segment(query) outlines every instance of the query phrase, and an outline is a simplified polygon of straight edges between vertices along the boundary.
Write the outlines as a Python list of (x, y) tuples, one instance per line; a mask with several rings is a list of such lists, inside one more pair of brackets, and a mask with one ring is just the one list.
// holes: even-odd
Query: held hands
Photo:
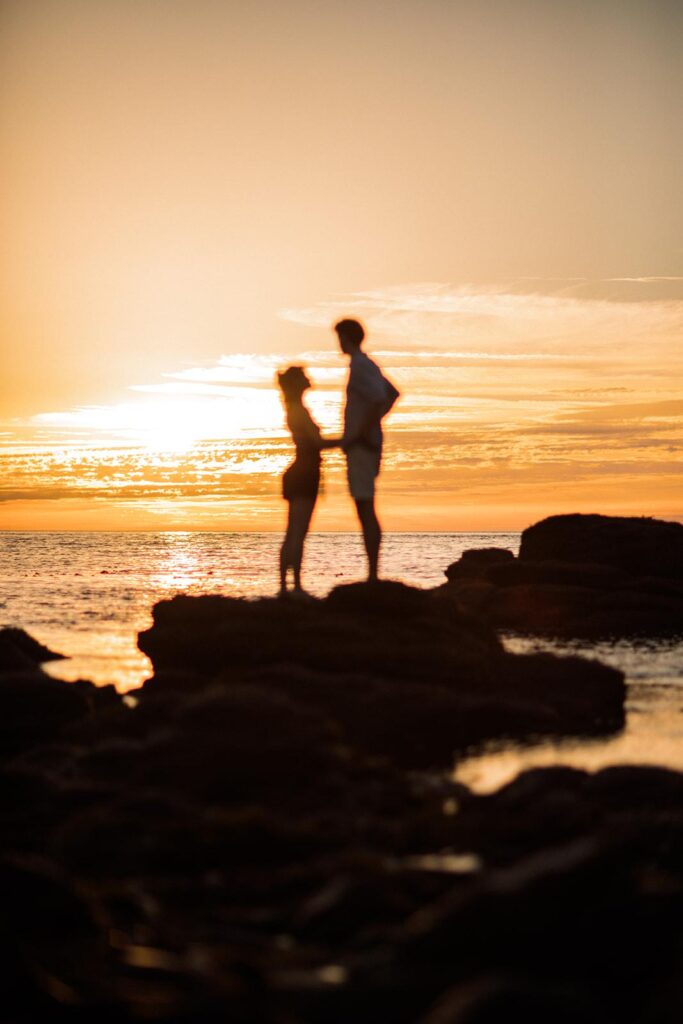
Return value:
[(349, 437), (342, 436), (338, 438), (320, 439), (320, 450), (326, 450), (338, 448), (345, 452), (355, 445), (360, 445), (374, 450), (377, 446), (368, 439), (367, 432)]
[(343, 452), (348, 453), (349, 449), (358, 446), (374, 451), (378, 450), (377, 444), (370, 438), (368, 429), (357, 434), (347, 437), (340, 438), (338, 443)]

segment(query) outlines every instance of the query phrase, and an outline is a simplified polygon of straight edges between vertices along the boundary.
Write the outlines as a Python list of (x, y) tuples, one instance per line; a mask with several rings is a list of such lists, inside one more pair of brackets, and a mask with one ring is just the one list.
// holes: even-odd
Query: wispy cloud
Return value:
[[(381, 342), (388, 336), (403, 347), (408, 343), (422, 350), (426, 344), (439, 348), (476, 353), (479, 359), (513, 354), (518, 358), (545, 356), (605, 355), (618, 342), (622, 356), (635, 347), (639, 350), (644, 340), (665, 341), (683, 330), (683, 287), (676, 298), (634, 302), (607, 296), (608, 283), (579, 282), (589, 295), (567, 294), (566, 286), (558, 289), (557, 282), (547, 282), (545, 291), (537, 281), (532, 289), (526, 281), (507, 285), (491, 286), (420, 284), (365, 291), (337, 297), (306, 307), (281, 310), (284, 319), (307, 326), (328, 327), (338, 316), (353, 314), (363, 319)], [(470, 343), (463, 349), (463, 339)]]
[[(292, 323), (327, 328), (340, 314), (358, 314), (369, 326), (369, 348), (403, 393), (390, 418), (382, 489), (389, 506), (427, 514), (431, 502), (443, 512), (449, 501), (477, 508), (479, 503), (555, 508), (580, 499), (591, 507), (674, 515), (683, 512), (675, 497), (676, 461), (681, 444), (683, 299), (639, 301), (605, 295), (615, 285), (634, 289), (678, 285), (680, 279), (647, 278), (600, 283), (602, 296), (577, 294), (589, 285), (581, 279), (546, 281), (532, 279), (488, 287), (421, 284), (358, 292), (282, 313)], [(339, 433), (346, 367), (330, 333), (329, 348), (303, 350), (296, 359), (284, 352), (224, 354), (217, 362), (171, 368), (158, 380), (134, 382), (121, 402), (41, 413), (23, 425), (0, 435), (0, 501), (80, 500), (143, 503), (151, 513), (185, 501), (196, 516), (205, 501), (212, 523), (217, 501), (245, 512), (252, 500), (266, 517), (278, 514), (279, 475), (292, 454), (275, 380), (276, 370), (293, 361), (307, 366), (314, 384), (308, 403), (327, 435)], [(342, 501), (345, 486), (341, 455), (327, 455), (327, 495)]]

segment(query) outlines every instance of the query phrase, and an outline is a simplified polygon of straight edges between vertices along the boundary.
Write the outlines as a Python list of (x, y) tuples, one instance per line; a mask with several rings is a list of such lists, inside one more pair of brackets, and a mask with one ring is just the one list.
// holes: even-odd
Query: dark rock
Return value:
[(505, 585), (488, 594), (486, 602), (486, 615), (491, 623), (502, 629), (564, 637), (569, 636), (592, 638), (624, 636), (672, 635), (680, 632), (683, 619), (683, 597), (641, 591), (636, 587), (598, 589), (593, 586), (531, 584)]
[(77, 771), (79, 775), (95, 782), (115, 782), (128, 777), (132, 767), (142, 759), (147, 749), (147, 744), (142, 740), (114, 736), (95, 743), (77, 759)]
[(43, 803), (54, 803), (56, 787), (50, 778), (43, 773), (16, 768), (0, 770), (0, 815), (5, 821), (17, 813), (34, 812), (37, 806)]
[(135, 691), (134, 696), (139, 699), (142, 695), (146, 699), (152, 696), (157, 696), (161, 692), (168, 698), (172, 693), (184, 697), (206, 687), (206, 675), (200, 672), (194, 672), (187, 670), (177, 670), (170, 668), (158, 669), (153, 676), (146, 680), (141, 688)]
[[(407, 965), (422, 961), (451, 981), (465, 979), (484, 965), (490, 972), (516, 975), (532, 972), (537, 993), (549, 983), (585, 992), (609, 1013), (608, 1020), (641, 1020), (650, 992), (671, 970), (680, 928), (681, 886), (669, 891), (666, 897), (648, 889), (630, 856), (623, 856), (619, 836), (584, 837), (519, 861), (510, 867), (482, 875), (477, 884), (419, 911), (404, 927), (402, 962)], [(641, 847), (638, 856), (655, 856), (660, 838), (648, 844), (648, 855)]]
[(498, 586), (545, 585), (567, 587), (576, 587), (611, 591), (631, 585), (632, 577), (621, 570), (609, 566), (552, 562), (523, 562), (518, 560), (514, 562), (490, 567), (486, 574), (486, 580)]
[(683, 587), (674, 589), (665, 581), (637, 581), (633, 577), (620, 587), (608, 568), (603, 571), (592, 565), (582, 586), (568, 581), (581, 579), (582, 568), (567, 566), (566, 570), (555, 565), (547, 571), (541, 564), (516, 565), (487, 570), (485, 580), (453, 580), (446, 587), (459, 607), (481, 616), (496, 629), (550, 636), (592, 638), (627, 636), (668, 636), (680, 634), (683, 620)]
[[(459, 579), (431, 593), (389, 583), (338, 588), (327, 600), (305, 603), (182, 597), (156, 606), (154, 626), (141, 636), (156, 669), (129, 709), (113, 693), (49, 680), (37, 670), (0, 675), (4, 715), (0, 737), (13, 760), (0, 769), (0, 826), (9, 856), (0, 868), (0, 949), (11, 980), (0, 983), (6, 1017), (13, 1021), (219, 1021), (272, 1024), (399, 1024), (525, 1020), (671, 1024), (680, 1005), (680, 924), (683, 914), (683, 776), (663, 769), (629, 766), (591, 773), (560, 767), (527, 771), (497, 792), (481, 797), (432, 770), (449, 763), (453, 753), (493, 738), (612, 730), (623, 722), (624, 683), (621, 674), (592, 661), (506, 653), (489, 627), (458, 607), (460, 588), (478, 588), (483, 606), (527, 586), (566, 590), (573, 570), (545, 564), (555, 583)], [(594, 574), (607, 582), (574, 589), (605, 596), (623, 590), (610, 567)], [(521, 564), (509, 559), (489, 564), (485, 573), (515, 573)]]
[(585, 793), (589, 787), (591, 776), (585, 771), (561, 765), (551, 767), (530, 769), (521, 773), (512, 781), (496, 792), (494, 799), (498, 804), (508, 804), (511, 808), (535, 803), (549, 792), (566, 791), (573, 793)]
[(55, 680), (36, 672), (10, 673), (0, 673), (0, 705), (2, 712), (0, 723), (0, 760), (5, 759), (34, 745), (58, 738), (65, 727), (89, 713), (86, 699), (70, 684)]
[(330, 862), (331, 876), (297, 908), (291, 924), (292, 930), (300, 940), (321, 942), (334, 946), (365, 941), (372, 935), (385, 934), (391, 929), (404, 923), (414, 909), (416, 896), (423, 898), (434, 888), (433, 883), (424, 877), (410, 876), (409, 872), (400, 872), (402, 884), (397, 884), (397, 868), (388, 866), (385, 860), (366, 856)]
[[(19, 771), (36, 772), (54, 779), (73, 777), (75, 773), (74, 765), (79, 756), (83, 754), (83, 748), (71, 742), (58, 740), (44, 743), (21, 752), (18, 756), (12, 759), (11, 768)], [(69, 734), (68, 726), (63, 732)]]
[(86, 696), (90, 705), (99, 712), (107, 710), (111, 708), (119, 708), (122, 703), (121, 696), (116, 689), (114, 685), (110, 684), (98, 686), (87, 680), (78, 680), (69, 684)]
[(11, 640), (0, 636), (0, 672), (4, 674), (9, 672), (14, 673), (28, 673), (33, 672), (37, 674), (40, 670), (38, 665)]
[(652, 520), (580, 515), (552, 517), (525, 530), (519, 560), (496, 561), (486, 558), (469, 569), (464, 559), (449, 568), (446, 588), (459, 608), (481, 616), (495, 628), (557, 636), (601, 637), (677, 635), (683, 628), (683, 578), (679, 570), (683, 525)]
[(233, 810), (226, 808), (211, 808), (203, 816), (201, 830), (204, 846), (204, 861), (207, 866), (224, 870), (238, 866), (263, 869), (275, 869), (284, 865), (300, 865), (315, 858), (337, 850), (339, 837), (310, 818), (291, 819), (269, 812), (262, 806), (248, 805)]
[(494, 547), (487, 548), (469, 549), (463, 552), (460, 559), (449, 566), (445, 571), (445, 575), (449, 579), (480, 577), (492, 566), (506, 565), (517, 562), (512, 550)]
[(605, 1024), (604, 1008), (590, 999), (587, 994), (569, 986), (538, 985), (526, 977), (488, 975), (450, 989), (421, 1021), (421, 1024), (508, 1024), (519, 1021), (525, 1024), (594, 1024)]
[[(655, 848), (662, 869), (669, 870), (676, 856), (683, 856), (683, 804), (681, 800), (683, 774), (649, 766), (621, 766), (605, 769), (595, 774), (561, 766), (528, 770), (496, 792), (482, 797), (473, 796), (462, 802), (460, 814), (454, 822), (451, 841), (460, 849), (478, 849), (488, 864), (507, 865), (534, 850), (585, 838), (603, 838), (608, 843), (622, 843), (622, 862), (628, 861), (627, 850), (634, 834), (640, 833)], [(666, 844), (660, 844), (663, 834), (669, 835)]]
[[(133, 708), (126, 705), (120, 698), (114, 703), (105, 702), (101, 708), (95, 701), (95, 707), (86, 718), (77, 720), (66, 728), (63, 734), (65, 739), (72, 744), (92, 749), (99, 744), (114, 739), (145, 740), (165, 723), (173, 708), (182, 699), (179, 694), (161, 687), (154, 691), (147, 690), (143, 687), (137, 694), (145, 694), (144, 702), (138, 695), (138, 704)], [(89, 705), (88, 699), (90, 695), (86, 693), (85, 698)], [(203, 677), (204, 686), (208, 681)]]
[(431, 592), (418, 589), (397, 581), (382, 580), (375, 582), (362, 582), (340, 585), (331, 590), (324, 603), (334, 611), (349, 613), (355, 616), (370, 616), (373, 621), (380, 621), (387, 618), (399, 618), (404, 621), (433, 614), (433, 605)]
[(0, 902), (3, 919), (16, 935), (36, 941), (50, 938), (61, 941), (67, 931), (71, 940), (78, 933), (85, 938), (93, 939), (97, 931), (90, 908), (76, 892), (65, 876), (51, 863), (41, 859), (20, 861), (15, 859), (0, 861)]
[(17, 856), (45, 853), (42, 838), (59, 820), (64, 810), (59, 799), (59, 788), (54, 779), (37, 771), (5, 769), (0, 772), (0, 821), (2, 825), (2, 846), (5, 856)]
[(37, 667), (43, 662), (51, 660), (61, 659), (65, 656), (50, 650), (21, 629), (12, 627), (0, 629), (0, 672), (25, 670), (33, 666)]
[(601, 770), (592, 779), (592, 791), (600, 796), (601, 801), (611, 808), (618, 807), (657, 809), (683, 808), (683, 774), (665, 768), (652, 765), (618, 765)]
[(460, 694), (453, 686), (437, 685), (419, 681), (382, 678), (367, 675), (318, 673), (292, 666), (254, 672), (253, 681), (275, 687), (306, 707), (318, 709), (330, 723), (335, 723), (340, 738), (357, 750), (390, 758), (396, 764), (407, 767), (422, 768), (451, 764), (455, 751), (496, 736), (558, 729), (559, 720), (550, 703), (529, 702), (511, 690), (506, 694), (473, 693), (465, 686)]
[(335, 588), (326, 600), (305, 604), (264, 599), (252, 601), (222, 597), (178, 597), (155, 605), (152, 628), (139, 634), (138, 645), (151, 658), (156, 672), (166, 670), (209, 674), (282, 663), (294, 664), (325, 672), (358, 672), (405, 677), (449, 676), (456, 666), (481, 673), (487, 671), (487, 661), (498, 654), (501, 646), (490, 629), (436, 593), (387, 582), (372, 585), (358, 584)]
[(257, 686), (235, 686), (229, 687), (212, 687), (175, 706), (163, 729), (151, 735), (138, 756), (127, 759), (115, 750), (115, 760), (108, 768), (110, 777), (120, 772), (132, 788), (142, 785), (165, 789), (208, 804), (260, 803), (270, 806), (309, 806), (322, 799), (325, 792), (330, 800), (343, 781), (338, 775), (344, 762), (335, 746), (336, 734), (335, 726), (314, 710), (295, 704), (276, 691)]
[[(493, 633), (472, 616), (459, 611), (447, 590), (425, 591), (387, 582), (372, 585), (357, 584), (336, 588), (325, 601), (302, 605), (286, 602), (209, 598), (178, 598), (156, 605), (153, 628), (139, 635), (140, 647), (152, 658), (156, 674), (139, 695), (142, 709), (158, 692), (180, 693), (186, 677), (188, 689), (199, 694), (196, 706), (183, 704), (178, 713), (184, 720), (204, 707), (200, 675), (226, 689), (248, 682), (264, 695), (270, 690), (286, 693), (299, 708), (314, 709), (338, 730), (338, 738), (363, 752), (388, 756), (405, 766), (420, 767), (446, 763), (456, 750), (488, 738), (537, 732), (590, 731), (613, 728), (622, 723), (623, 681), (619, 673), (577, 659), (563, 660), (545, 656), (526, 658), (505, 654)], [(217, 721), (225, 721), (224, 735), (239, 740), (239, 719), (221, 711), (219, 690), (210, 699), (216, 706)], [(256, 717), (271, 743), (278, 730), (265, 705)], [(290, 729), (289, 711), (283, 706), (284, 721)]]
[(668, 522), (655, 519), (572, 514), (553, 516), (539, 522), (523, 531), (519, 557), (521, 561), (545, 562), (587, 563), (609, 565), (630, 574), (670, 578), (683, 580), (683, 525), (676, 522)]
[(43, 858), (13, 858), (0, 862), (0, 943), (3, 948), (3, 966), (9, 969), (9, 978), (4, 971), (0, 986), (3, 997), (3, 1018), (9, 1021), (61, 1021), (67, 1019), (88, 1019), (80, 1014), (85, 1007), (94, 1009), (98, 1020), (109, 1020), (111, 989), (104, 978), (109, 967), (105, 937), (90, 903), (62, 870)]
[(454, 838), (459, 849), (476, 848), (489, 866), (505, 866), (544, 846), (557, 846), (594, 834), (601, 821), (598, 803), (590, 792), (590, 777), (586, 772), (563, 767), (533, 769), (522, 773), (510, 783), (490, 795), (471, 799), (464, 804), (454, 828)]
[(517, 656), (506, 665), (506, 682), (510, 690), (517, 698), (540, 704), (547, 703), (558, 715), (562, 728), (598, 732), (621, 726), (624, 720), (624, 705), (626, 690), (623, 673), (597, 661), (574, 657), (560, 658), (544, 653)]
[(132, 794), (108, 800), (101, 800), (69, 816), (55, 832), (51, 840), (50, 852), (70, 869), (86, 877), (123, 878), (151, 872), (158, 875), (186, 871), (193, 872), (203, 863), (201, 855), (202, 838), (199, 812), (178, 797), (155, 790), (140, 789)]

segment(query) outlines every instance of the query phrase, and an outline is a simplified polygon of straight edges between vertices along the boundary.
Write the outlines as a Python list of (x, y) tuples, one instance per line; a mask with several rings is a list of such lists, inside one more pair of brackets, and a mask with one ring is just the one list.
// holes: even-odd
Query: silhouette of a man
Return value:
[(347, 386), (343, 433), (341, 446), (346, 456), (349, 491), (355, 503), (361, 527), (369, 565), (368, 581), (377, 581), (379, 555), (382, 535), (374, 504), (376, 478), (380, 469), (383, 439), (381, 420), (398, 396), (398, 392), (382, 374), (376, 363), (365, 354), (361, 348), (365, 335), (364, 327), (355, 319), (343, 319), (334, 326), (342, 352), (350, 358), (350, 368)]

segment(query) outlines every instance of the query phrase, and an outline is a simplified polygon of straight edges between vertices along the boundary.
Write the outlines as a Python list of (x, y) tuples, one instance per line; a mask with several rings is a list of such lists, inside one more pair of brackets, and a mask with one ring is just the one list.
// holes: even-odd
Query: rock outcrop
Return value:
[(671, 635), (683, 632), (683, 525), (655, 520), (585, 515), (554, 516), (524, 530), (518, 559), (498, 549), (470, 550), (446, 570), (449, 591), (462, 609), (481, 616), (495, 628), (564, 637), (639, 636)]
[(0, 763), (38, 744), (56, 739), (71, 725), (90, 718), (95, 704), (101, 706), (121, 702), (113, 687), (97, 688), (87, 681), (71, 684), (49, 678), (40, 668), (43, 662), (64, 657), (45, 647), (20, 628), (0, 629), (0, 700), (2, 704), (2, 714), (0, 718)]
[(181, 670), (192, 674), (191, 687), (202, 689), (209, 678), (224, 687), (240, 682), (274, 691), (331, 721), (343, 742), (367, 753), (387, 755), (407, 766), (424, 767), (450, 763), (455, 751), (490, 738), (531, 734), (604, 731), (621, 725), (624, 690), (621, 675), (595, 662), (542, 655), (516, 656), (505, 652), (492, 630), (459, 609), (446, 591), (424, 591), (388, 581), (373, 585), (355, 584), (335, 588), (326, 599), (303, 604), (270, 600), (247, 601), (225, 597), (178, 597), (155, 606), (153, 627), (139, 636), (139, 644), (161, 675), (144, 686), (140, 700), (159, 699), (169, 686), (163, 673)]
[(46, 661), (61, 659), (63, 655), (52, 651), (37, 641), (23, 630), (15, 627), (0, 628), (0, 672), (34, 670)]
[(683, 524), (643, 517), (620, 517), (592, 514), (553, 515), (523, 530), (519, 557), (522, 562), (561, 562), (583, 565), (595, 564), (612, 566), (631, 576), (664, 578), (683, 581)]

